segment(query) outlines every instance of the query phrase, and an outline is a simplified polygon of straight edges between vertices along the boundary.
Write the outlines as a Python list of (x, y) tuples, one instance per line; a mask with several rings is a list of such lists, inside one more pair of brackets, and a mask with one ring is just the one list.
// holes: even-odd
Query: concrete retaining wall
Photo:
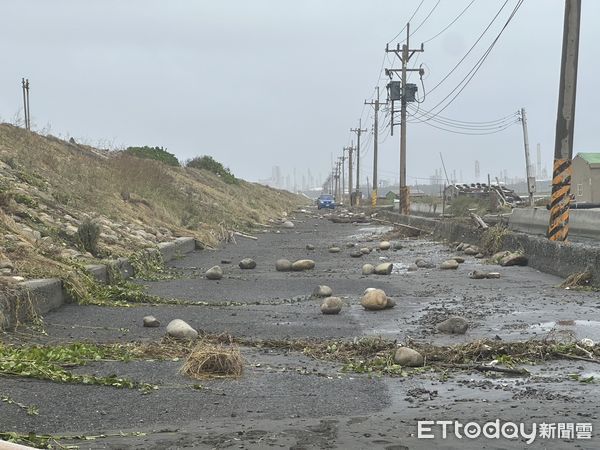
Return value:
[[(538, 235), (545, 236), (549, 224), (550, 212), (544, 208), (519, 208), (513, 210), (512, 214), (508, 217), (510, 229)], [(593, 209), (574, 209), (570, 211), (570, 218), (569, 222), (570, 230), (570, 235), (580, 237), (595, 239), (600, 239), (600, 211)]]
[[(517, 232), (513, 232), (505, 237), (502, 244), (502, 250), (523, 251), (528, 257), (529, 265), (541, 271), (565, 278), (572, 274), (590, 270), (593, 276), (593, 284), (600, 287), (600, 248), (578, 243), (564, 243), (551, 241), (541, 236), (534, 236)], [(431, 232), (435, 238), (469, 243), (479, 245), (484, 231), (466, 224), (414, 216), (406, 216), (387, 211), (378, 213), (379, 217), (394, 223), (407, 224)]]
[[(24, 288), (36, 314), (42, 315), (71, 301), (60, 279), (37, 279), (23, 282), (18, 285)], [(165, 263), (192, 251), (203, 248), (202, 244), (191, 237), (181, 237), (172, 242), (158, 244), (158, 249), (148, 249), (149, 253), (159, 251)], [(105, 283), (110, 281), (109, 276), (110, 272), (108, 267), (111, 263), (121, 274), (125, 280), (134, 276), (134, 268), (128, 258), (119, 258), (108, 264), (86, 265), (86, 269), (97, 281)], [(3, 310), (0, 303), (0, 329), (13, 327), (18, 321), (23, 322), (31, 317), (31, 312), (28, 308), (20, 307), (25, 302), (17, 302), (15, 298), (14, 304), (18, 304), (20, 308), (13, 308), (9, 310)]]

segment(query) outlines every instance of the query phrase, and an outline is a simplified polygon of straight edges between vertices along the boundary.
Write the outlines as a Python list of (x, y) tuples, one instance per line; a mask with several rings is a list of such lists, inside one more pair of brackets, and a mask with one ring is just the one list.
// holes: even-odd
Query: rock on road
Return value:
[[(542, 338), (551, 331), (575, 333), (576, 337), (600, 341), (600, 317), (597, 294), (556, 289), (559, 279), (527, 267), (492, 267), (503, 275), (498, 279), (474, 280), (467, 275), (475, 270), (487, 270), (482, 261), (467, 255), (456, 271), (425, 268), (406, 270), (418, 257), (440, 263), (454, 256), (447, 246), (424, 239), (402, 241), (400, 250), (375, 250), (359, 258), (350, 257), (349, 243), (375, 248), (380, 240), (367, 238), (387, 230), (375, 225), (334, 224), (314, 213), (291, 216), (294, 227), (258, 235), (257, 241), (242, 238), (215, 251), (197, 251), (169, 264), (183, 275), (175, 279), (142, 283), (155, 295), (203, 303), (199, 306), (161, 305), (126, 308), (68, 305), (44, 317), (46, 336), (37, 338), (42, 342), (89, 340), (97, 342), (127, 342), (161, 339), (170, 320), (182, 319), (201, 332), (229, 334), (250, 339), (349, 339), (366, 336), (378, 336), (404, 343), (408, 338), (440, 345), (452, 345), (484, 338), (512, 341)], [(37, 404), (40, 414), (31, 416), (0, 401), (0, 430), (60, 434), (108, 434), (106, 438), (74, 443), (83, 448), (143, 449), (188, 448), (380, 448), (392, 450), (434, 447), (433, 441), (416, 439), (417, 420), (505, 421), (522, 422), (590, 422), (599, 427), (600, 393), (594, 384), (575, 381), (568, 374), (596, 374), (599, 366), (587, 362), (562, 360), (527, 367), (532, 377), (487, 376), (465, 371), (443, 375), (429, 370), (406, 377), (376, 376), (342, 371), (339, 363), (314, 360), (298, 352), (279, 349), (241, 348), (247, 364), (242, 378), (202, 380), (202, 389), (191, 389), (196, 382), (177, 373), (182, 361), (95, 361), (74, 371), (101, 375), (116, 374), (160, 386), (146, 396), (139, 391), (11, 378), (3, 378), (0, 391), (25, 404)], [(444, 448), (524, 448), (520, 440), (438, 440), (434, 443)], [(367, 312), (359, 303), (366, 288), (381, 288), (395, 303), (395, 308)], [(322, 300), (311, 295), (318, 285), (328, 285), (345, 304), (338, 315), (323, 315), (320, 310)], [(435, 325), (453, 315), (466, 318), (470, 326), (464, 335), (439, 333)], [(275, 261), (284, 258), (290, 260), (313, 259), (316, 268), (300, 272), (276, 272)], [(390, 275), (362, 275), (362, 266), (367, 263), (377, 266), (384, 258), (395, 265)], [(538, 440), (530, 448), (558, 448), (579, 444), (584, 448), (595, 441)], [(224, 276), (219, 280), (206, 280), (204, 272), (226, 259), (235, 263), (221, 266)], [(143, 327), (142, 317), (152, 315), (161, 322), (161, 327)], [(237, 262), (250, 257), (257, 263), (253, 271), (239, 268)], [(568, 319), (580, 320), (563, 331), (556, 322)], [(146, 433), (134, 436), (110, 436), (121, 431)], [(334, 244), (341, 252), (328, 252)]]

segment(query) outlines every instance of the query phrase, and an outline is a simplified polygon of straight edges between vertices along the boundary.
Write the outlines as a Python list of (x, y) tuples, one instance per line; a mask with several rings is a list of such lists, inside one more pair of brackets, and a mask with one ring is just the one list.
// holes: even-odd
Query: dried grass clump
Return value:
[(199, 379), (210, 377), (239, 377), (243, 372), (244, 363), (238, 347), (233, 345), (227, 346), (219, 344), (214, 344), (203, 340), (193, 348), (186, 361), (180, 370), (184, 374), (192, 378)]
[(560, 284), (559, 288), (574, 288), (578, 287), (589, 286), (592, 280), (592, 273), (588, 270), (581, 273), (576, 273), (569, 276), (564, 282)]

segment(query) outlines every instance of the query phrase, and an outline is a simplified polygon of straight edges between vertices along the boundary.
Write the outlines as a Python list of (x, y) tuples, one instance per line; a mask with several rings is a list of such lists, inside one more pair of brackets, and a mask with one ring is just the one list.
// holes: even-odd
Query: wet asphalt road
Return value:
[[(315, 213), (294, 215), (295, 229), (258, 233), (259, 241), (240, 238), (216, 251), (198, 251), (170, 263), (181, 277), (171, 280), (144, 282), (151, 294), (214, 304), (194, 306), (143, 306), (126, 308), (68, 305), (44, 317), (46, 335), (11, 335), (4, 338), (46, 342), (92, 341), (99, 342), (158, 340), (164, 335), (164, 325), (174, 318), (182, 318), (199, 330), (254, 339), (310, 338), (329, 339), (378, 335), (401, 342), (409, 339), (445, 345), (496, 337), (512, 341), (542, 338), (548, 335), (600, 340), (600, 305), (597, 294), (556, 289), (561, 280), (527, 267), (493, 268), (502, 273), (501, 279), (471, 280), (466, 274), (484, 263), (471, 257), (454, 272), (430, 268), (408, 273), (404, 268), (420, 256), (438, 263), (454, 255), (447, 245), (424, 240), (402, 240), (403, 248), (397, 251), (374, 252), (359, 259), (351, 258), (345, 244), (351, 242), (367, 247), (378, 244), (370, 239), (387, 230), (375, 225), (332, 224)], [(80, 373), (115, 374), (159, 385), (159, 390), (146, 394), (137, 391), (9, 378), (1, 379), (1, 393), (20, 402), (39, 406), (39, 416), (29, 416), (15, 406), (0, 402), (0, 430), (57, 434), (143, 432), (145, 436), (113, 437), (75, 443), (82, 448), (388, 448), (524, 448), (521, 440), (417, 440), (417, 420), (505, 421), (522, 422), (591, 422), (596, 428), (593, 441), (536, 440), (530, 448), (596, 448), (600, 395), (596, 384), (573, 381), (569, 374), (600, 375), (599, 366), (583, 361), (556, 361), (527, 367), (533, 375), (529, 378), (489, 377), (467, 372), (455, 372), (442, 377), (439, 372), (426, 372), (408, 377), (377, 377), (341, 372), (338, 364), (312, 360), (298, 352), (243, 348), (247, 368), (241, 379), (203, 381), (204, 390), (191, 389), (194, 382), (179, 374), (180, 361), (94, 362), (75, 370)], [(337, 316), (321, 316), (318, 302), (309, 295), (318, 284), (330, 285), (346, 304)], [(398, 303), (394, 309), (378, 312), (364, 312), (358, 300), (366, 287), (381, 288)], [(447, 336), (435, 332), (435, 324), (451, 315), (463, 315), (472, 325), (464, 336)], [(316, 268), (308, 272), (276, 272), (273, 265), (278, 258), (316, 260)], [(361, 276), (362, 263), (377, 263), (381, 258), (396, 264), (391, 276)], [(205, 280), (201, 273), (224, 260), (231, 260), (233, 264), (221, 264), (226, 274), (220, 282)], [(140, 319), (149, 313), (155, 316), (164, 324), (159, 328), (142, 328)], [(258, 262), (255, 270), (240, 270), (236, 263), (247, 256)], [(326, 250), (332, 243), (340, 246), (343, 252), (333, 255)], [(312, 252), (304, 248), (310, 243), (317, 248)]]

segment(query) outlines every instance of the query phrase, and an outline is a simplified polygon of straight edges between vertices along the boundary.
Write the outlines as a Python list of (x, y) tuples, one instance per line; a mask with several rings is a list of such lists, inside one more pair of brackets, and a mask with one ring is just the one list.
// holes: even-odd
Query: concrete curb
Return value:
[[(528, 258), (528, 265), (543, 272), (551, 274), (565, 278), (575, 273), (579, 273), (589, 270), (592, 274), (592, 283), (596, 286), (600, 286), (600, 249), (583, 244), (575, 243), (565, 243), (550, 241), (544, 237), (530, 235), (518, 232), (513, 232), (504, 238), (501, 249), (513, 251), (522, 250)], [(454, 241), (466, 242), (479, 245), (482, 237), (483, 231), (464, 224), (415, 216), (406, 216), (387, 211), (379, 212), (377, 216), (396, 223), (410, 225), (433, 233), (434, 237)]]
[[(19, 284), (28, 294), (33, 310), (36, 314), (41, 315), (58, 308), (66, 303), (70, 303), (72, 300), (65, 289), (61, 280), (55, 279), (37, 279), (24, 281)], [(172, 242), (161, 243), (155, 248), (146, 250), (149, 254), (159, 251), (165, 263), (177, 258), (187, 253), (204, 248), (202, 244), (191, 237), (181, 237)], [(134, 276), (134, 268), (128, 258), (119, 258), (108, 264), (97, 264), (84, 266), (86, 270), (98, 281), (104, 283), (109, 282), (109, 265), (112, 264), (121, 274), (124, 279), (128, 279)], [(8, 311), (3, 311), (0, 304), (0, 330), (13, 327), (16, 323), (31, 320), (31, 309), (18, 307)]]

